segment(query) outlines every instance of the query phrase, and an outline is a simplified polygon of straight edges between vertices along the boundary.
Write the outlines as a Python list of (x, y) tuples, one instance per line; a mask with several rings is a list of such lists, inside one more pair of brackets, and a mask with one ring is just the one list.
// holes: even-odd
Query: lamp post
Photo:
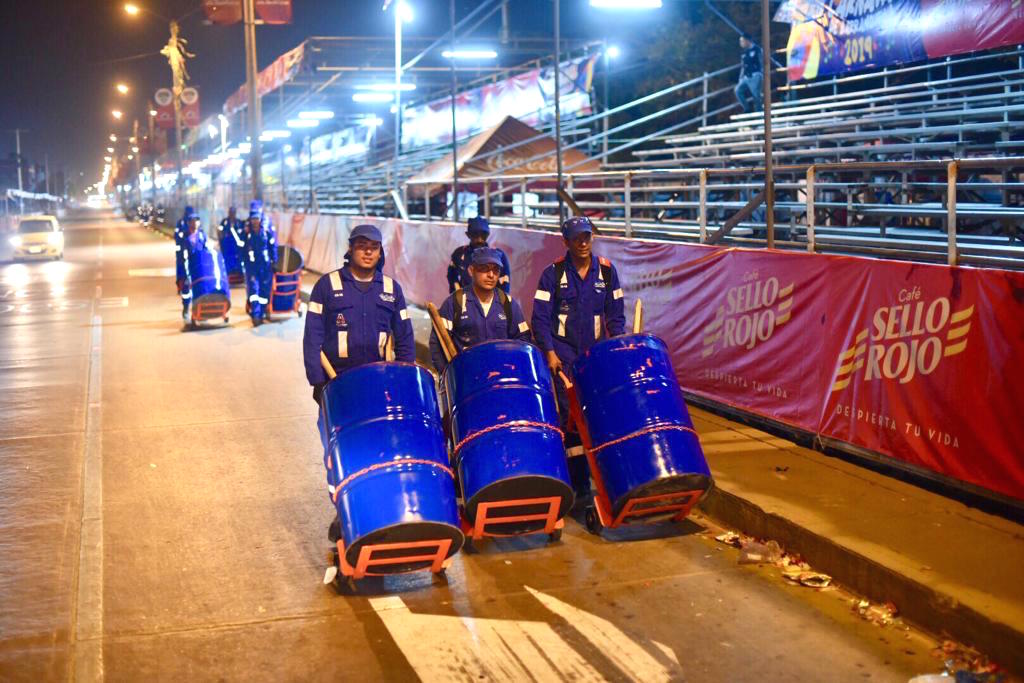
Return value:
[(261, 200), (263, 196), (262, 179), (261, 120), (261, 102), (257, 88), (258, 66), (256, 50), (255, 27), (255, 11), (254, 0), (243, 0), (243, 15), (246, 57), (246, 87), (248, 98), (248, 131), (251, 143), (249, 158), (253, 198)]

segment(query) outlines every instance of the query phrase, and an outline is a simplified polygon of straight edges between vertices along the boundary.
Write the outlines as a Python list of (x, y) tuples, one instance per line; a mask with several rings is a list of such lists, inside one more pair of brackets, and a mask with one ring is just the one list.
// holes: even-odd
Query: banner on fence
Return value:
[[(460, 93), (456, 97), (456, 125), (459, 137), (475, 134), (497, 125), (510, 116), (534, 127), (554, 120), (554, 68), (549, 67), (527, 71), (511, 78)], [(402, 119), (402, 145), (407, 148), (449, 142), (451, 138), (451, 97), (416, 106), (404, 108)], [(597, 54), (561, 63), (560, 76), (560, 112), (562, 117), (591, 113), (590, 93)]]
[(1024, 42), (1024, 5), (1018, 0), (785, 0), (776, 13), (774, 20), (791, 23), (791, 28), (787, 48), (787, 65), (790, 80), (802, 80), (1018, 44)]
[[(1024, 426), (1019, 407), (1024, 405), (1024, 317), (1018, 313), (1024, 300), (1024, 273), (803, 253), (717, 247), (608, 237), (595, 240), (595, 252), (610, 258), (617, 267), (628, 300), (644, 299), (646, 329), (666, 340), (682, 387), (709, 399), (880, 453), (905, 463), (1024, 500)], [(341, 266), (350, 227), (362, 222), (376, 223), (383, 232), (388, 273), (401, 283), (409, 302), (440, 304), (448, 294), (444, 271), (453, 249), (465, 242), (463, 226), (344, 216), (296, 216), (278, 222), (291, 228), (282, 238), (306, 253), (308, 266), (323, 273)], [(513, 293), (529, 316), (541, 270), (566, 251), (558, 234), (493, 226), (490, 243), (507, 251), (511, 265)]]

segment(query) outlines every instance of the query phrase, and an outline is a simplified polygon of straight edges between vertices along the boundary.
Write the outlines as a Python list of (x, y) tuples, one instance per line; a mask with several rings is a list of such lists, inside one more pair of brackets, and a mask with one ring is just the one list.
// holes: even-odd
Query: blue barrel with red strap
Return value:
[(708, 490), (712, 479), (665, 344), (660, 338), (647, 334), (635, 334), (612, 338), (597, 343), (575, 361), (573, 367), (577, 394), (590, 438), (595, 460), (616, 517), (630, 500), (666, 494)]
[[(323, 401), (328, 439), (331, 491), (338, 512), (347, 562), (354, 568), (364, 545), (451, 540), (447, 556), (457, 553), (465, 540), (459, 526), (453, 471), (449, 467), (433, 376), (426, 370), (412, 363), (380, 362), (360, 366), (344, 372), (325, 386)], [(396, 573), (426, 568), (430, 562), (377, 565), (373, 573)]]
[[(228, 274), (222, 253), (207, 248), (190, 253), (188, 264), (191, 283), (193, 306), (199, 308), (198, 304), (226, 304), (230, 308), (230, 285), (228, 281)], [(223, 316), (226, 309), (221, 309), (217, 316)]]
[(273, 313), (297, 310), (297, 305), (300, 294), (301, 272), (304, 262), (301, 252), (289, 245), (278, 245), (277, 254), (273, 269), (273, 275), (270, 306)]
[[(445, 370), (443, 378), (449, 410), (453, 462), (463, 494), (465, 517), (474, 524), (480, 503), (540, 498), (559, 498), (557, 519), (567, 514), (574, 501), (550, 373), (539, 349), (530, 343), (512, 340), (492, 340), (475, 345), (457, 354)], [(488, 524), (489, 531), (507, 534), (529, 533), (545, 527), (543, 520)], [(503, 516), (542, 514), (550, 509), (550, 505), (532, 504), (502, 508), (498, 513)]]

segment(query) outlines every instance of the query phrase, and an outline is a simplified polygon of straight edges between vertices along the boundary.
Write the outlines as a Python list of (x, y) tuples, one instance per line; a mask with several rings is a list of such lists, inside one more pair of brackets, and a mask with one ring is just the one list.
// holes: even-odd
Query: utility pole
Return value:
[[(557, 187), (561, 192), (563, 171), (562, 154), (562, 145), (560, 121), (560, 13), (559, 0), (554, 0), (554, 93), (555, 123), (556, 151), (557, 177)], [(560, 191), (558, 197), (558, 224), (562, 222), (564, 215), (564, 203)], [(523, 203), (525, 211), (525, 197)]]
[(400, 156), (402, 117), (401, 91), (402, 69), (402, 10), (399, 2), (394, 2), (395, 38), (395, 117), (394, 168), (393, 177), (395, 190), (399, 189), (397, 167)]
[(251, 144), (249, 156), (249, 163), (252, 180), (252, 190), (253, 198), (263, 200), (262, 178), (261, 127), (261, 102), (257, 87), (258, 71), (255, 31), (255, 11), (254, 0), (243, 0), (243, 13), (246, 59), (246, 70), (248, 122), (247, 126)]
[(762, 0), (762, 46), (764, 136), (764, 150), (765, 186), (764, 190), (767, 248), (774, 248), (774, 186), (772, 148), (771, 109), (771, 76), (772, 70), (770, 35), (770, 13), (769, 0)]
[[(451, 104), (452, 138), (453, 182), (452, 188), (453, 198), (453, 220), (458, 223), (460, 219), (459, 212), (458, 195), (459, 191), (458, 184), (458, 175), (457, 134), (456, 111), (457, 77), (455, 69), (455, 61), (454, 56), (449, 60), (451, 67), (450, 71), (451, 77)], [(455, 0), (450, 0), (451, 49), (454, 54), (456, 47)]]
[(141, 183), (141, 151), (142, 149), (139, 137), (139, 120), (135, 118), (133, 124), (133, 136), (131, 140), (132, 145), (131, 149), (135, 160), (135, 181), (137, 192), (138, 204), (141, 206), (143, 202)]
[(176, 183), (176, 199), (180, 200), (180, 191), (183, 183), (182, 130), (181, 96), (189, 77), (185, 63), (186, 59), (195, 56), (186, 50), (187, 41), (178, 36), (179, 28), (177, 21), (171, 20), (169, 24), (170, 35), (167, 44), (161, 49), (161, 53), (166, 57), (172, 72), (172, 83), (173, 103), (175, 118), (175, 136), (177, 176)]

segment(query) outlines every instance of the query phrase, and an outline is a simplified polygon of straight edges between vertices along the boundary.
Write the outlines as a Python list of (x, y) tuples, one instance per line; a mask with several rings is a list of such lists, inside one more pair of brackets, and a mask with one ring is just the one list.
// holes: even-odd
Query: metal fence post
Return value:
[(430, 200), (430, 196), (431, 194), (429, 185), (424, 185), (423, 187), (425, 207), (425, 214), (426, 222), (432, 222)]
[(409, 202), (408, 199), (408, 185), (403, 183), (402, 188), (402, 201), (407, 213), (408, 213)]
[(956, 190), (958, 171), (958, 161), (950, 161), (947, 167), (947, 243), (948, 265), (955, 266), (958, 261), (957, 243), (956, 239), (957, 231), (956, 204)]
[(815, 178), (816, 170), (813, 164), (807, 169), (806, 176), (806, 216), (808, 247), (809, 252), (815, 252)]
[(490, 180), (485, 178), (484, 183), (484, 212), (485, 218), (489, 221), (491, 217)]
[(707, 127), (708, 100), (708, 93), (709, 89), (708, 82), (708, 73), (704, 71), (703, 77), (702, 92), (703, 90), (702, 113), (702, 127)]
[(631, 212), (631, 173), (627, 172), (624, 177), (624, 201), (625, 223), (625, 237), (632, 237)]
[(527, 212), (526, 198), (527, 182), (525, 177), (520, 180), (520, 191), (521, 213), (521, 227), (525, 230), (527, 227), (527, 221), (526, 210)]
[(707, 185), (708, 173), (707, 169), (701, 169), (699, 175), (699, 241), (704, 244), (707, 239)]

